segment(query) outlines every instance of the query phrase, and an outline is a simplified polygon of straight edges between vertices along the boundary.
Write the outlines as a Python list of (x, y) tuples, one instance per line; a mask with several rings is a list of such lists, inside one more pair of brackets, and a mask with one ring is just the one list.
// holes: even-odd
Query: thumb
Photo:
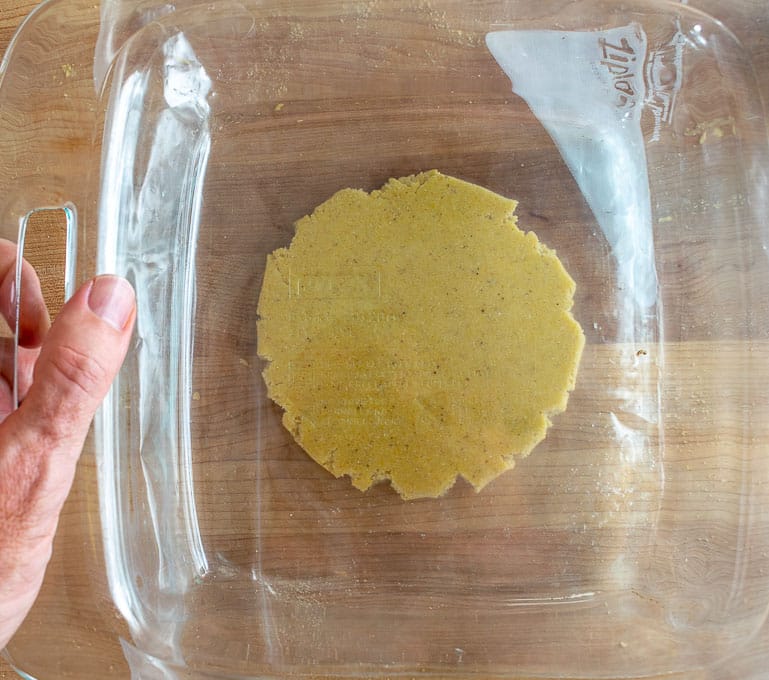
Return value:
[(76, 449), (62, 452), (78, 456), (94, 414), (107, 392), (125, 357), (135, 316), (135, 295), (128, 281), (114, 276), (99, 276), (83, 286), (62, 309), (48, 333), (35, 366), (33, 381), (26, 398), (15, 415), (18, 425), (36, 442), (45, 444), (50, 454), (52, 449)]
[(82, 445), (94, 414), (107, 392), (125, 357), (135, 316), (135, 299), (133, 290), (128, 282), (116, 276), (99, 276), (83, 286), (62, 309), (46, 338), (35, 366), (32, 386), (17, 414), (28, 433), (43, 440), (50, 446)]
[(112, 276), (100, 276), (87, 283), (65, 304), (47, 334), (36, 362), (31, 386), (23, 403), (1, 424), (3, 444), (0, 448), (0, 462), (8, 469), (18, 456), (15, 471), (26, 471), (16, 488), (25, 497), (21, 505), (40, 517), (55, 521), (70, 487), (76, 464), (95, 412), (106, 394), (126, 354), (135, 315), (135, 299), (133, 289), (124, 279)]
[(36, 363), (31, 387), (22, 405), (0, 424), (0, 649), (4, 645), (31, 606), (41, 582), (61, 508), (70, 489), (77, 461), (94, 415), (125, 357), (136, 312), (133, 289), (125, 280), (111, 276), (100, 276), (85, 284), (62, 309), (47, 335)]

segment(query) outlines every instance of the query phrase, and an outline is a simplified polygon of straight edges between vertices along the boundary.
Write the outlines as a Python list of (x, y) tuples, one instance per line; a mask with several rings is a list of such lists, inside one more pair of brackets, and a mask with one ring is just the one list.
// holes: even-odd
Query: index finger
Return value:
[[(24, 347), (39, 347), (51, 324), (43, 296), (39, 279), (33, 268), (27, 261), (23, 261), (21, 275), (21, 296), (19, 312), (19, 344)], [(0, 238), (0, 313), (12, 329), (15, 325), (16, 307), (16, 277), (17, 245), (9, 241)]]

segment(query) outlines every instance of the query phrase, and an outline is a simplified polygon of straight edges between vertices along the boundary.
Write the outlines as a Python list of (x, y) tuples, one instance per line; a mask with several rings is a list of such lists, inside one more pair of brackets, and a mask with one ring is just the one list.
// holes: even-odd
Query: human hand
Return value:
[[(72, 485), (75, 468), (92, 419), (125, 357), (135, 317), (135, 296), (129, 284), (118, 277), (100, 276), (88, 282), (67, 302), (51, 326), (37, 275), (27, 262), (22, 263), (22, 295), (19, 325), (18, 392), (21, 405), (14, 411), (12, 388), (13, 354), (11, 345), (0, 346), (0, 650), (5, 646), (35, 602), (49, 560), (60, 511)], [(9, 323), (14, 316), (16, 245), (0, 239), (0, 311)]]

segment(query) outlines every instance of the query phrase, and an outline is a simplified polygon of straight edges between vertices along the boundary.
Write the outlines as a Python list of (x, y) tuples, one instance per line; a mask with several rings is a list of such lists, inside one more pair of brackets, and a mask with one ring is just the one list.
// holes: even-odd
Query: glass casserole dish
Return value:
[[(763, 626), (769, 604), (769, 399), (769, 335), (765, 114), (749, 53), (727, 27), (696, 8), (665, 2), (558, 2), (418, 0), (123, 4), (102, 6), (102, 28), (91, 5), (51, 1), (28, 20), (9, 52), (0, 92), (3, 145), (3, 236), (21, 243), (25, 216), (39, 207), (66, 206), (69, 215), (68, 288), (103, 270), (126, 275), (136, 288), (139, 310), (134, 344), (89, 442), (46, 590), (8, 655), (31, 678), (51, 675), (34, 650), (41, 636), (60, 650), (57, 677), (78, 677), (89, 664), (82, 642), (122, 650), (136, 678), (389, 677), (638, 677), (708, 668), (735, 654)], [(555, 249), (577, 285), (574, 310), (588, 341), (569, 405), (533, 453), (478, 494), (461, 481), (442, 498), (404, 502), (384, 483), (363, 494), (313, 463), (281, 425), (282, 411), (267, 396), (257, 352), (257, 306), (267, 254), (291, 242), (294, 222), (342, 187), (376, 189), (387, 180), (434, 168), (518, 199), (519, 225)], [(57, 101), (57, 116), (24, 118), (43, 98)], [(102, 675), (126, 677), (117, 664)]]

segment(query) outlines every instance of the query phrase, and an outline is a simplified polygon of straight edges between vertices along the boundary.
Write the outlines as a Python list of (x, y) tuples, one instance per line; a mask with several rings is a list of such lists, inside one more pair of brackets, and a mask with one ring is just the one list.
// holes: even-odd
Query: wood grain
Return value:
[[(271, 558), (266, 571), (304, 581), (334, 570), (343, 589), (347, 579), (366, 580), (388, 568), (401, 579), (422, 579), (408, 554), (415, 532), (434, 532), (423, 555), (435, 579), (447, 568), (468, 581), (478, 573), (460, 574), (451, 542), (461, 535), (469, 557), (492, 545), (524, 573), (554, 574), (561, 566), (546, 559), (568, 540), (578, 578), (595, 547), (579, 529), (585, 507), (576, 494), (596, 482), (587, 471), (592, 464), (604, 466), (606, 489), (633, 487), (634, 495), (605, 493), (591, 511), (608, 517), (599, 548), (609, 557), (620, 557), (635, 533), (659, 525), (661, 550), (678, 548), (694, 558), (671, 577), (698, 585), (719, 575), (704, 567), (697, 546), (710, 540), (728, 546), (734, 539), (732, 500), (717, 497), (710, 508), (686, 507), (686, 491), (705, 493), (715, 485), (736, 479), (741, 471), (724, 466), (726, 444), (742, 446), (747, 461), (765, 454), (766, 431), (756, 430), (748, 439), (736, 420), (719, 421), (719, 413), (701, 406), (749, 389), (754, 396), (753, 423), (769, 423), (769, 407), (763, 388), (769, 381), (769, 347), (758, 339), (752, 346), (734, 345), (729, 321), (698, 316), (695, 311), (707, 306), (712, 284), (734, 287), (719, 293), (739, 297), (740, 291), (726, 273), (717, 281), (700, 281), (698, 243), (662, 242), (668, 294), (666, 313), (687, 328), (669, 328), (668, 341), (689, 340), (666, 349), (664, 359), (675, 380), (665, 385), (660, 404), (665, 419), (667, 485), (683, 504), (673, 507), (644, 505), (659, 480), (631, 465), (610, 465), (614, 404), (591, 401), (598, 385), (581, 382), (569, 408), (543, 446), (523, 464), (522, 474), (508, 473), (478, 498), (461, 485), (439, 511), (444, 531), (448, 515), (452, 532), (436, 531), (436, 514), (392, 502), (386, 488), (376, 488), (362, 504), (345, 480), (330, 481), (288, 440), (273, 411), (264, 462), (270, 492), (263, 510), (264, 550)], [(385, 133), (368, 150), (382, 159), (382, 175), (398, 174), (411, 165), (418, 167), (436, 144), (435, 126), (414, 119), (409, 98), (388, 109), (388, 118), (377, 119), (364, 98), (347, 104), (355, 136), (334, 138), (334, 118), (305, 102), (324, 86), (308, 72), (304, 90), (294, 93), (281, 90), (277, 67), (270, 97), (288, 100), (280, 114), (302, 119), (304, 128), (292, 128), (291, 140), (256, 133), (275, 131), (277, 113), (271, 107), (257, 118), (247, 103), (232, 102), (222, 123), (241, 127), (238, 133), (220, 138), (222, 154), (244, 147), (243, 157), (259, 157), (262, 181), (275, 184), (268, 211), (287, 225), (325, 197), (333, 187), (361, 180), (355, 150), (365, 142), (373, 119), (394, 133), (405, 121), (415, 126), (412, 155), (405, 160), (389, 150)], [(127, 669), (114, 630), (125, 631), (109, 600), (100, 547), (81, 535), (84, 521), (97, 515), (95, 463), (87, 451), (79, 467), (77, 482), (63, 512), (54, 555), (40, 599), (15, 644), (16, 653), (56, 672), (39, 680), (128, 678)], [(196, 379), (205, 386), (195, 407), (206, 410), (211, 431), (198, 433), (209, 442), (195, 469), (211, 524), (201, 527), (208, 545), (236, 567), (248, 567), (255, 548), (239, 530), (253, 517), (250, 460), (231, 455), (232, 442), (247, 437), (250, 413), (227, 401), (222, 376), (235, 379), (244, 368), (236, 356), (221, 357), (216, 341), (208, 337), (211, 363)], [(489, 171), (489, 159), (498, 154), (500, 129), (530, 171), (542, 156), (526, 151), (548, 143), (546, 137), (521, 140), (516, 134), (527, 121), (505, 115), (505, 101), (492, 102), (442, 140), (442, 170), (460, 172), (501, 191), (518, 177), (509, 168), (507, 176)], [(582, 236), (575, 226), (585, 221), (586, 206), (569, 201), (570, 190), (542, 198), (534, 185), (522, 186), (527, 222), (568, 253)], [(734, 29), (750, 52), (765, 95), (769, 93), (769, 26), (764, 0), (725, 4), (714, 0), (701, 5)], [(41, 273), (52, 311), (61, 303), (61, 223), (46, 215), (27, 254)], [(630, 362), (656, 368), (663, 357), (634, 346), (602, 346), (598, 329), (587, 329), (592, 341), (586, 352), (586, 375), (603, 375), (618, 384), (626, 377), (620, 367)], [(769, 625), (740, 658), (679, 680), (764, 680), (769, 661)], [(249, 634), (258, 635), (258, 622), (246, 620), (249, 595), (222, 589), (213, 591), (242, 616), (231, 621), (231, 653), (238, 655)], [(298, 166), (275, 170), (282, 143), (296, 144), (320, 169), (313, 187), (298, 187)], [(15, 28), (35, 3), (0, 0), (0, 48), (4, 49)], [(717, 524), (724, 517), (722, 532), (702, 537), (674, 531), (678, 514), (702, 513)], [(51, 119), (71, 120), (78, 113), (71, 103), (57, 102), (38, 119), (20, 122), (28, 141)], [(612, 274), (608, 260), (601, 266), (579, 260), (571, 265), (590, 291)], [(204, 285), (222, 285), (218, 274), (232, 253), (214, 239), (206, 245), (216, 266), (199, 274)], [(248, 176), (238, 168), (222, 167), (211, 172), (212, 186), (240, 181), (242, 191), (249, 191)], [(560, 465), (574, 468), (573, 495), (559, 492), (546, 476)], [(510, 528), (489, 523), (493, 505), (517, 509), (521, 524)], [(215, 203), (208, 210), (223, 221), (253, 219), (241, 206)], [(723, 383), (731, 366), (756, 368), (749, 385)], [(728, 211), (724, 218), (723, 258), (743, 245), (730, 227)], [(559, 438), (584, 457), (579, 467), (558, 460)], [(755, 542), (763, 545), (769, 508), (756, 508)], [(501, 580), (498, 561), (482, 559), (479, 567), (486, 581)], [(338, 514), (319, 528), (315, 504), (337, 506)], [(230, 494), (242, 493), (243, 507), (222, 503), (215, 490), (226, 485)], [(584, 431), (585, 413), (597, 410), (606, 416), (600, 427)], [(305, 205), (280, 203), (280, 192), (296, 194), (303, 188)], [(68, 163), (86, 163), (82, 150), (62, 148)], [(541, 217), (553, 213), (574, 230), (556, 230)], [(322, 168), (342, 147), (348, 160), (330, 170)], [(252, 252), (245, 249), (242, 261), (228, 262), (233, 270), (247, 271)], [(472, 139), (478, 157), (457, 157), (468, 139)], [(51, 630), (53, 621), (62, 632), (53, 639), (40, 639), (35, 632)], [(689, 206), (677, 219), (683, 224), (705, 206)], [(613, 329), (607, 302), (601, 331), (611, 336)], [(449, 101), (431, 122), (453, 118)], [(511, 550), (511, 538), (532, 547), (529, 553)], [(298, 617), (312, 609), (307, 601), (296, 597)], [(276, 233), (265, 250), (284, 243), (287, 233)], [(344, 65), (347, 56), (342, 47), (328, 57)], [(251, 297), (259, 281), (243, 280), (243, 290)], [(0, 680), (16, 677), (0, 659)], [(375, 603), (362, 593), (360, 616)], [(350, 550), (359, 561), (354, 575), (349, 573)], [(222, 421), (228, 424), (227, 438), (216, 441)], [(555, 527), (550, 534), (532, 531), (543, 524)], [(388, 544), (363, 540), (368, 531)], [(254, 362), (253, 348), (242, 347), (244, 357)], [(566, 654), (585, 653), (571, 641)], [(583, 298), (577, 304), (596, 309), (595, 301)], [(700, 299), (686, 299), (688, 290), (699, 290)], [(235, 316), (233, 330), (250, 319)], [(695, 420), (676, 418), (679, 413), (697, 414)], [(557, 182), (571, 182), (562, 167)], [(272, 148), (248, 140), (271, 139)], [(662, 594), (671, 585), (662, 581), (655, 585)], [(499, 154), (495, 165), (502, 168), (506, 159)], [(766, 290), (768, 281), (759, 280), (756, 288)], [(195, 602), (203, 610), (216, 602)], [(653, 561), (655, 554), (641, 554), (638, 558)], [(418, 628), (405, 631), (418, 640)], [(232, 346), (232, 338), (223, 337), (223, 346)], [(372, 187), (384, 178), (369, 177)], [(559, 624), (568, 633), (568, 619)]]

